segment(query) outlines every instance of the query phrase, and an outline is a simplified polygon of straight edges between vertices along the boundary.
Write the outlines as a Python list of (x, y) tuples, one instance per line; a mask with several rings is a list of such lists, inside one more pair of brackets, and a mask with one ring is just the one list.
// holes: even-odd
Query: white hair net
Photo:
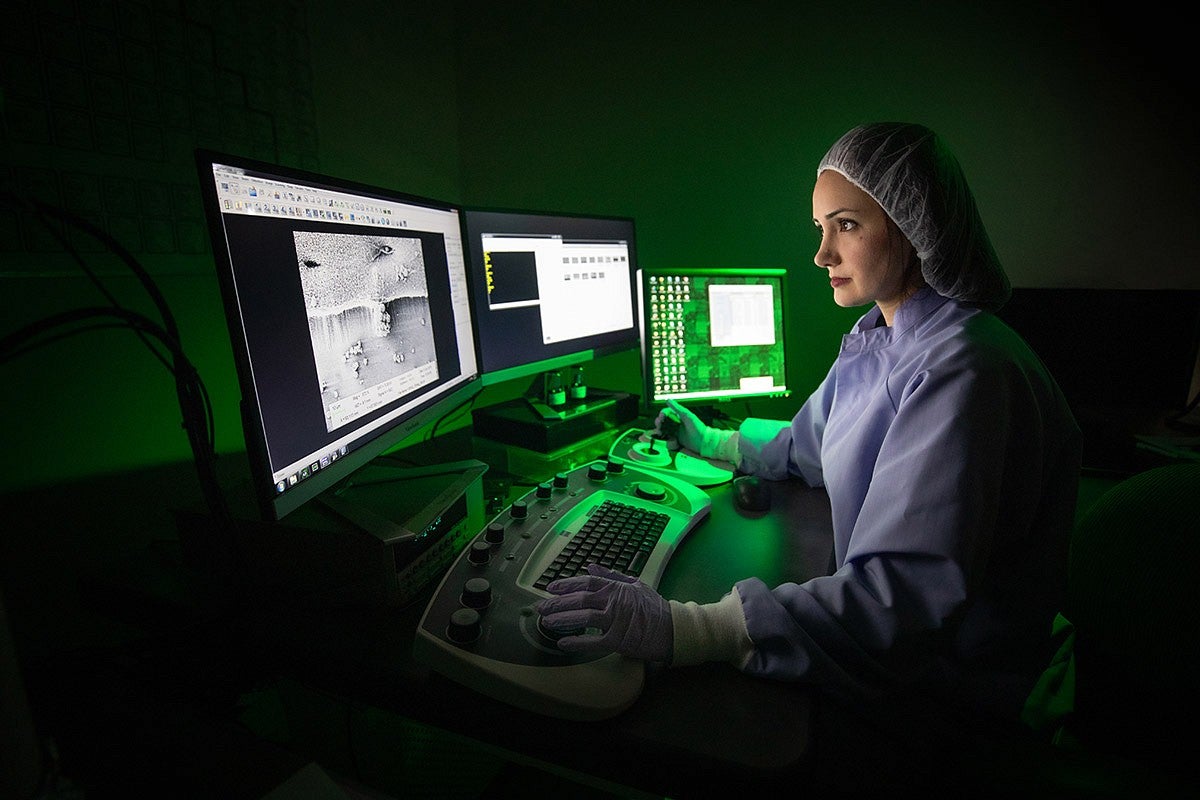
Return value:
[(959, 162), (935, 133), (924, 126), (908, 123), (871, 123), (851, 129), (833, 145), (819, 163), (817, 175), (828, 168), (838, 172), (877, 201), (917, 251), (925, 281), (940, 295), (994, 310), (1005, 304), (1011, 292), (1009, 281), (993, 249)]

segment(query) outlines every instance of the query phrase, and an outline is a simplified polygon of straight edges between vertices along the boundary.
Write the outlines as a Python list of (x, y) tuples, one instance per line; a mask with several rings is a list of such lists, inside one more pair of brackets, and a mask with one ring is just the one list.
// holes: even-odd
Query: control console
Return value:
[(619, 713), (636, 701), (644, 681), (644, 663), (618, 655), (567, 653), (557, 648), (555, 634), (542, 628), (533, 605), (546, 596), (547, 575), (584, 571), (589, 557), (569, 556), (616, 508), (618, 516), (653, 518), (653, 543), (621, 560), (619, 553), (614, 566), (655, 588), (678, 544), (709, 512), (711, 501), (705, 493), (687, 481), (608, 458), (559, 474), (517, 499), (473, 537), (445, 575), (421, 618), (414, 645), (414, 658), (442, 674), (474, 690), (519, 707), (559, 718), (586, 720), (603, 719)]
[(668, 475), (700, 487), (716, 486), (730, 481), (734, 476), (733, 469), (721, 462), (690, 454), (681, 449), (672, 441), (655, 436), (651, 431), (635, 428), (626, 432), (614, 442), (609, 453), (609, 460), (635, 466), (658, 475)]

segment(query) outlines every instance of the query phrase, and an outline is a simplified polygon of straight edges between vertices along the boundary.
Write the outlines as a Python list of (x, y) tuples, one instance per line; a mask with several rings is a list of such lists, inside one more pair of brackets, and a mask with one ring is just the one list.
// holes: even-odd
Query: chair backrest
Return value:
[(1191, 734), (1195, 730), (1200, 669), (1197, 657), (1200, 634), (1200, 463), (1157, 467), (1126, 479), (1101, 496), (1080, 519), (1072, 536), (1066, 616), (1076, 625), (1076, 697), (1072, 731), (1088, 748), (1165, 765), (1186, 753), (1194, 758)]

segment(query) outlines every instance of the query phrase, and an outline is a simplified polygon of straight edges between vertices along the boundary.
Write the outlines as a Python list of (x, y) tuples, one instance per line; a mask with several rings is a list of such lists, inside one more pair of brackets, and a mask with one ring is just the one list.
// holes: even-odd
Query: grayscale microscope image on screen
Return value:
[(386, 404), (438, 379), (439, 374), (432, 332), (424, 256), (420, 239), (398, 236), (336, 234), (296, 231), (293, 236), (327, 431), (333, 431)]

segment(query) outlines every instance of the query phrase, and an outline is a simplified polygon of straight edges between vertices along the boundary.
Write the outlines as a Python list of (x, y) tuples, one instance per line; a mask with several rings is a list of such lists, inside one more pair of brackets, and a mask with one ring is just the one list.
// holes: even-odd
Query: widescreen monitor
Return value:
[(464, 230), (482, 378), (486, 385), (581, 364), (593, 358), (638, 347), (635, 224), (630, 218), (468, 208), (464, 212)]
[(669, 399), (703, 405), (744, 398), (787, 395), (785, 333), (786, 270), (774, 268), (680, 269), (643, 270), (639, 280), (642, 308), (642, 363), (646, 402), (653, 407)]
[(278, 519), (325, 491), (422, 426), (464, 402), (480, 389), (461, 235), (460, 209), (452, 204), (217, 153), (197, 151), (202, 193), (241, 388), (243, 426), (254, 486), (264, 517)]

